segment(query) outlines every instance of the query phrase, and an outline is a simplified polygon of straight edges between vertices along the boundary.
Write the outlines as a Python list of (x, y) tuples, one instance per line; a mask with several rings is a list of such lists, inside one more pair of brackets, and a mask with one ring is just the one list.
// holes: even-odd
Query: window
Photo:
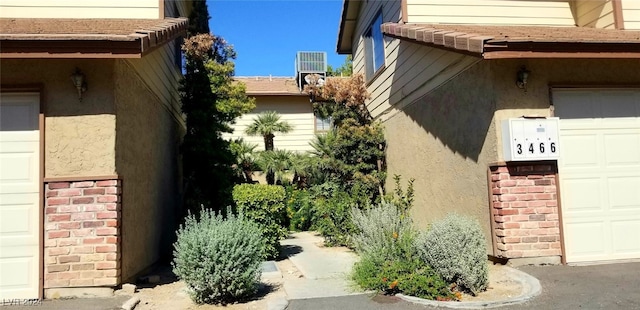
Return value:
[(384, 52), (384, 42), (381, 28), (382, 22), (382, 12), (379, 12), (376, 16), (371, 25), (365, 34), (364, 38), (365, 40), (365, 53), (366, 63), (365, 72), (367, 81), (369, 81), (374, 75), (384, 64), (385, 57)]
[(324, 119), (317, 115), (315, 115), (315, 131), (318, 132), (325, 132), (331, 129), (331, 119)]

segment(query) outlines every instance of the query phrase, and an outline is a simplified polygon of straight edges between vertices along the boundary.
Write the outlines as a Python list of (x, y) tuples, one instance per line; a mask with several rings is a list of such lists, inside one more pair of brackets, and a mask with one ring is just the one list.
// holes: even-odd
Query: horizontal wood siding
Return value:
[(180, 116), (180, 102), (178, 90), (179, 82), (182, 76), (180, 70), (174, 61), (175, 57), (175, 42), (170, 42), (139, 59), (130, 59), (125, 60), (132, 65), (141, 78), (153, 93), (172, 111), (176, 118), (183, 119)]
[(459, 24), (503, 24), (526, 25), (575, 26), (575, 22), (568, 1), (536, 1), (514, 0), (407, 0), (407, 23), (436, 23)]
[(622, 8), (624, 24), (624, 29), (631, 30), (631, 29), (636, 30), (640, 30), (640, 1), (636, 0), (621, 0), (621, 4)]
[(102, 18), (158, 19), (160, 15), (160, 0), (48, 0), (4, 0), (0, 2), (0, 18)]
[(576, 24), (581, 27), (602, 28), (615, 29), (615, 24), (612, 0), (583, 0), (581, 1), (574, 1), (572, 4), (574, 8), (576, 19)]
[[(374, 117), (384, 121), (394, 113), (423, 96), (463, 70), (479, 60), (476, 58), (463, 55), (387, 37), (385, 37), (385, 67), (382, 72), (371, 81), (368, 87), (371, 97), (367, 104), (369, 110)], [(362, 36), (367, 29), (373, 16), (382, 8), (384, 22), (397, 21), (401, 16), (400, 2), (386, 2), (382, 3), (373, 1), (362, 5), (359, 22), (356, 31), (357, 37), (354, 46), (354, 73), (364, 73), (364, 46)]]
[(222, 135), (227, 139), (234, 139), (241, 138), (250, 143), (257, 144), (256, 150), (264, 150), (264, 143), (262, 137), (253, 136), (249, 136), (244, 133), (246, 129), (261, 112), (268, 111), (277, 111), (281, 116), (281, 120), (286, 121), (293, 126), (293, 130), (286, 134), (275, 134), (274, 143), (275, 148), (298, 152), (304, 152), (312, 150), (309, 144), (313, 139), (315, 135), (315, 119), (311, 104), (308, 97), (291, 96), (274, 96), (264, 97), (256, 97), (256, 108), (252, 111), (240, 117), (234, 126), (234, 133)]

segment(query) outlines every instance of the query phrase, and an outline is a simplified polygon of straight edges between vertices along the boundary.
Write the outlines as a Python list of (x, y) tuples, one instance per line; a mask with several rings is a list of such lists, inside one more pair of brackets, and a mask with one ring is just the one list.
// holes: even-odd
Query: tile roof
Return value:
[(381, 28), (384, 34), (390, 36), (467, 53), (477, 54), (485, 59), (498, 58), (518, 58), (534, 56), (539, 57), (582, 57), (600, 57), (627, 57), (636, 58), (640, 57), (640, 31), (601, 29), (578, 27), (507, 26), (439, 24), (412, 24), (384, 23)]
[(246, 85), (246, 93), (249, 95), (291, 95), (306, 96), (305, 93), (300, 92), (294, 77), (234, 77), (234, 80), (242, 82)]
[[(143, 53), (150, 48), (164, 44), (179, 36), (186, 34), (188, 23), (188, 18), (144, 19), (57, 19), (49, 18), (35, 19), (1, 18), (0, 23), (0, 51), (4, 57), (7, 53), (20, 54), (27, 54), (31, 52), (46, 53), (52, 51), (45, 46), (60, 48), (63, 44), (66, 48), (66, 52), (82, 53), (69, 48), (70, 44), (77, 44), (89, 41), (108, 43), (116, 43), (118, 48), (126, 48), (130, 52), (139, 54)], [(87, 43), (84, 48), (88, 48)]]

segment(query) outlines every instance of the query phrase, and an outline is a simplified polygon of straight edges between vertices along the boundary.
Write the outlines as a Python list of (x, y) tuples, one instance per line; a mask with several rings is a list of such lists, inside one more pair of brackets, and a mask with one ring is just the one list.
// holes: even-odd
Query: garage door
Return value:
[(39, 225), (40, 221), (39, 202), (39, 133), (38, 128), (39, 98), (38, 94), (12, 94), (2, 93), (0, 97), (0, 299), (25, 298), (38, 298), (39, 288), (39, 240), (40, 234)]
[(560, 141), (561, 153), (559, 163), (559, 172), (566, 255), (567, 262), (585, 262), (640, 258), (640, 90), (554, 90), (553, 97), (555, 113), (560, 119)]

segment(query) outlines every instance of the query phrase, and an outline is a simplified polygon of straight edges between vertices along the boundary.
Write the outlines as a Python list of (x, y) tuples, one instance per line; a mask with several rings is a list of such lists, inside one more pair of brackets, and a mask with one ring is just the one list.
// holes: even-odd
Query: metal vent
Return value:
[[(319, 75), (323, 78), (326, 78), (327, 64), (327, 56), (326, 52), (297, 52), (295, 64), (296, 74), (296, 82), (301, 92), (304, 88), (304, 84), (308, 83), (305, 78), (309, 78), (306, 76), (310, 74), (315, 74)], [(324, 79), (321, 81), (324, 82)]]
[(326, 52), (297, 52), (296, 61), (296, 73), (325, 73), (327, 69), (327, 56)]

